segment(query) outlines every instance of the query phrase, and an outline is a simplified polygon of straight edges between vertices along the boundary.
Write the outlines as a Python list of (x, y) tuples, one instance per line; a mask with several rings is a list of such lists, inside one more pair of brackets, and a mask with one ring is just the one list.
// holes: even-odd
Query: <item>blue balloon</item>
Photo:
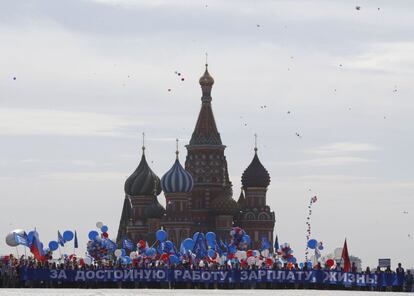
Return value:
[(304, 263), (302, 262), (300, 262), (299, 265), (300, 268), (303, 268), (304, 267)]
[(228, 249), (228, 252), (232, 254), (234, 254), (237, 250), (236, 246), (232, 245), (230, 245)]
[(105, 225), (101, 227), (101, 231), (103, 232), (107, 232), (108, 230), (108, 226)]
[(197, 233), (194, 233), (193, 238), (194, 241), (200, 240), (204, 240), (204, 234), (199, 232), (195, 232)]
[(314, 239), (312, 239), (308, 241), (308, 247), (311, 249), (315, 249), (317, 246), (317, 241)]
[(250, 245), (251, 241), (250, 236), (246, 234), (242, 237), (242, 242), (248, 245)]
[(68, 230), (64, 232), (63, 235), (64, 240), (67, 241), (67, 242), (72, 240), (74, 236), (74, 233), (71, 231)]
[(170, 252), (173, 248), (174, 246), (172, 242), (170, 241), (166, 241), (164, 245), (164, 248), (165, 252)]
[(195, 243), (193, 239), (189, 238), (185, 239), (182, 243), (183, 247), (187, 250), (185, 251), (192, 250), (194, 247)]
[(155, 248), (149, 248), (145, 250), (145, 252), (146, 256), (147, 256), (151, 257), (156, 255), (156, 251)]
[(294, 264), (295, 262), (296, 264), (297, 260), (295, 257), (290, 257), (292, 258), (288, 258), (287, 261)]
[(171, 264), (175, 264), (179, 263), (180, 260), (179, 260), (178, 256), (174, 255), (170, 255), (169, 258)]
[(205, 236), (207, 242), (209, 242), (213, 245), (215, 244), (216, 240), (216, 234), (213, 232), (207, 232)]
[(53, 251), (57, 250), (59, 246), (58, 242), (54, 241), (50, 241), (49, 244), (49, 248), (52, 252)]
[(308, 268), (312, 268), (313, 265), (311, 261), (307, 261), (309, 262), (306, 262)]
[(320, 250), (323, 250), (324, 249), (323, 245), (322, 245), (318, 246), (319, 251)]
[(164, 230), (161, 229), (156, 232), (156, 237), (158, 241), (163, 242), (167, 239), (167, 232)]
[(98, 235), (100, 234), (96, 231), (93, 230), (89, 232), (88, 237), (90, 240), (94, 241)]
[(126, 253), (125, 249), (121, 249), (121, 256), (125, 256), (126, 254)]

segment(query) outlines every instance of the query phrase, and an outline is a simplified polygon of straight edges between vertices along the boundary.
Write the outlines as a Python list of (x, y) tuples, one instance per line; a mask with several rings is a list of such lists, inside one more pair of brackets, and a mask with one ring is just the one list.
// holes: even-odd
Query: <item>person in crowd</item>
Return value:
[(404, 283), (405, 272), (404, 268), (403, 268), (401, 263), (398, 263), (398, 267), (396, 269), (397, 278), (398, 284), (395, 288), (394, 290), (399, 292), (403, 291), (403, 287)]
[(405, 292), (412, 292), (413, 285), (414, 279), (413, 275), (410, 270), (407, 270), (404, 280), (405, 288)]

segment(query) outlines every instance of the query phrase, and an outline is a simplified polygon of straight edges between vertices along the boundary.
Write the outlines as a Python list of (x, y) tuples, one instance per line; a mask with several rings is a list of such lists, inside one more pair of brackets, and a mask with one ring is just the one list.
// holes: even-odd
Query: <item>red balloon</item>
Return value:
[(249, 257), (253, 256), (253, 250), (248, 250), (246, 253), (247, 257)]
[(165, 253), (163, 253), (160, 258), (162, 261), (167, 262), (169, 258), (169, 254)]
[(326, 261), (326, 265), (329, 267), (332, 267), (335, 263), (333, 259), (329, 259)]
[(102, 235), (104, 238), (108, 238), (108, 233), (107, 232), (103, 232)]

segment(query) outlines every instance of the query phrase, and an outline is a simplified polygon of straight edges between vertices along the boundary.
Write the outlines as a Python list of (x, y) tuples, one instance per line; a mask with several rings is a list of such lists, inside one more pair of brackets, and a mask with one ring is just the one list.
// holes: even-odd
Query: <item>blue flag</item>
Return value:
[(206, 257), (207, 253), (207, 247), (202, 235), (200, 234), (198, 234), (192, 253), (193, 251), (194, 255), (195, 253), (197, 258), (202, 258)]
[(14, 233), (14, 237), (16, 242), (20, 245), (23, 245), (29, 247), (29, 243), (28, 242), (27, 237), (21, 235), (17, 233)]
[(58, 232), (58, 243), (63, 247), (65, 243), (65, 241), (63, 237), (60, 232), (59, 230)]
[(123, 248), (125, 249), (132, 250), (134, 249), (134, 245), (133, 242), (128, 239), (124, 239), (123, 242)]
[(79, 247), (78, 244), (77, 232), (75, 230), (74, 241), (74, 247), (75, 249)]

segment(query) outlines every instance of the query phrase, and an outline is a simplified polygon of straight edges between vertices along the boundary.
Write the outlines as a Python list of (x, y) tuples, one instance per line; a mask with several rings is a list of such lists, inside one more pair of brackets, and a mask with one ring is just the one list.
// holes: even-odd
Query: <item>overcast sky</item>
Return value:
[[(267, 201), (276, 214), (275, 232), (281, 242), (289, 242), (299, 259), (304, 258), (307, 206), (312, 195), (319, 196), (312, 215), (312, 237), (325, 243), (325, 255), (342, 244), (346, 236), (351, 254), (361, 257), (364, 265), (375, 266), (378, 258), (392, 258), (393, 265), (400, 261), (407, 267), (414, 267), (414, 234), (413, 117), (414, 33), (414, 1), (359, 0), (355, 1), (313, 0), (246, 1), (96, 0), (41, 0), (35, 1), (1, 1), (0, 8), (0, 195), (1, 200), (0, 233), (3, 238), (11, 229), (22, 228), (28, 231), (36, 226), (45, 244), (56, 238), (56, 230), (77, 229), (83, 252), (88, 233), (99, 220), (109, 225), (111, 237), (116, 236), (124, 196), (123, 183), (136, 167), (140, 158), (141, 132), (147, 135), (146, 153), (151, 167), (160, 177), (173, 165), (176, 137), (180, 138), (182, 162), (199, 111), (201, 92), (198, 81), (204, 70), (205, 56), (207, 51), (210, 72), (215, 80), (212, 94), (215, 117), (224, 143), (236, 200), (239, 194), (240, 176), (253, 157), (254, 133), (258, 133), (259, 157), (272, 176)], [(1, 240), (0, 253), (14, 252)], [(185, 80), (181, 81), (174, 71), (180, 71)], [(165, 204), (162, 194), (158, 199)]]

